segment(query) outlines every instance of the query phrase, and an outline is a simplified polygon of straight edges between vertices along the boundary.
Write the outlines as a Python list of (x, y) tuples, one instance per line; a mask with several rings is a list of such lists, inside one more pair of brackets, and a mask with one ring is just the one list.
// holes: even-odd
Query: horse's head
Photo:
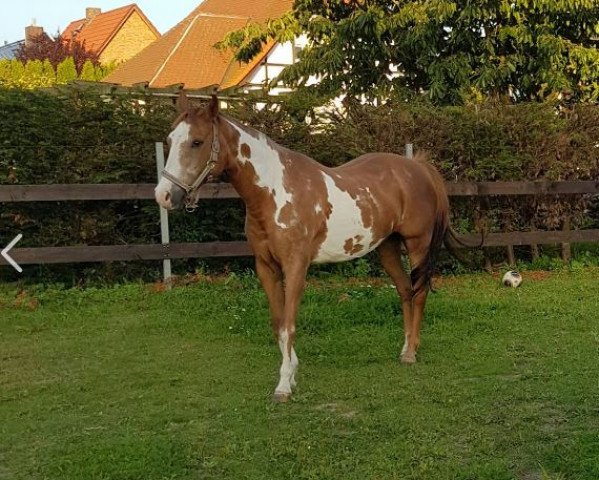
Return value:
[(219, 116), (218, 99), (213, 95), (207, 107), (203, 109), (191, 107), (186, 95), (182, 91), (177, 101), (179, 115), (167, 140), (169, 151), (167, 162), (161, 178), (155, 190), (156, 201), (163, 207), (170, 210), (183, 206), (194, 207), (197, 200), (197, 191), (208, 177), (221, 174), (224, 170), (225, 156), (221, 154), (221, 142), (219, 130)]

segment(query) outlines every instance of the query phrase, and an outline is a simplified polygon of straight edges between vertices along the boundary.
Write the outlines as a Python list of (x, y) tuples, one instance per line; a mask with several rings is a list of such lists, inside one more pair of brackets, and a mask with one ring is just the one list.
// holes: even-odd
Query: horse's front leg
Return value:
[(283, 274), (280, 266), (272, 260), (268, 260), (256, 255), (256, 272), (266, 294), (269, 304), (272, 330), (276, 340), (278, 341), (280, 327), (283, 321), (285, 297), (283, 279)]
[(298, 360), (294, 348), (296, 333), (296, 320), (297, 314), (305, 286), (305, 281), (309, 263), (309, 259), (296, 259), (284, 266), (285, 284), (285, 300), (283, 316), (283, 320), (280, 326), (278, 334), (278, 339), (282, 357), (282, 362), (280, 370), (280, 379), (273, 397), (273, 401), (278, 402), (283, 402), (288, 401), (292, 393), (292, 389), (295, 385), (295, 374), (298, 364)]
[[(273, 334), (280, 346), (282, 344), (280, 334), (283, 323), (285, 299), (285, 295), (282, 268), (272, 260), (267, 260), (258, 256), (256, 258), (256, 272), (268, 299), (271, 318), (271, 323)], [(293, 347), (291, 353), (291, 365), (293, 370), (290, 381), (291, 387), (295, 387), (295, 372), (299, 363)]]

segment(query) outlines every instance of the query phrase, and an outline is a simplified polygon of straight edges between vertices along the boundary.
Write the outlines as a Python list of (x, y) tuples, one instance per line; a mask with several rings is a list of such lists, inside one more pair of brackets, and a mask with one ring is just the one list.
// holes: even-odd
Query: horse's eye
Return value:
[(200, 147), (202, 145), (202, 141), (198, 140), (194, 140), (192, 143), (192, 146), (195, 147)]

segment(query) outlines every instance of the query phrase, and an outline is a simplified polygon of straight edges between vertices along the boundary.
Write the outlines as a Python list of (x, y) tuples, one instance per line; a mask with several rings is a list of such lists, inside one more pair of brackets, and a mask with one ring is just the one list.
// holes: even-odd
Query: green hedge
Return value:
[[(127, 97), (122, 96), (110, 97), (91, 92), (68, 90), (59, 95), (37, 91), (0, 90), (0, 107), (5, 115), (0, 116), (0, 184), (117, 183), (152, 183), (156, 182), (155, 143), (165, 138), (176, 112), (171, 101), (149, 96)], [(19, 246), (26, 247), (42, 246), (101, 245), (160, 242), (158, 208), (154, 201), (127, 201), (123, 202), (65, 202), (4, 204), (0, 206), (0, 244), (5, 244), (19, 232), (25, 235)], [(172, 241), (242, 240), (244, 211), (240, 201), (231, 200), (208, 205), (209, 209), (192, 216), (179, 212), (171, 216)], [(108, 265), (93, 264), (27, 268), (36, 279), (62, 280), (69, 283), (92, 278), (102, 278), (112, 281), (122, 278), (159, 278), (159, 261)], [(9, 279), (17, 278), (4, 268), (0, 274)]]
[[(412, 142), (417, 149), (426, 149), (448, 180), (599, 179), (599, 107), (579, 106), (559, 114), (552, 105), (541, 104), (505, 105), (492, 103), (474, 106), (438, 108), (423, 104), (392, 104), (379, 107), (352, 105), (346, 118), (332, 115), (315, 125), (304, 122), (305, 111), (298, 110), (292, 103), (258, 109), (252, 102), (235, 102), (229, 114), (267, 133), (277, 142), (307, 154), (328, 165), (339, 165), (360, 154), (371, 151), (403, 151), (405, 143)], [(172, 100), (149, 96), (103, 96), (93, 91), (63, 90), (59, 93), (0, 89), (0, 184), (104, 183), (152, 183), (156, 181), (154, 142), (166, 137), (175, 114)], [(21, 246), (99, 245), (160, 242), (157, 206), (151, 201), (123, 202), (68, 202), (2, 205), (0, 212), (0, 244), (4, 244), (19, 232), (25, 234)], [(498, 199), (490, 202), (489, 229), (559, 228), (564, 214), (573, 215), (574, 226), (589, 226), (594, 219), (585, 210), (589, 205), (588, 200), (521, 197), (517, 199)], [(174, 213), (171, 221), (172, 241), (238, 240), (243, 238), (243, 208), (239, 201), (207, 202), (194, 214)], [(159, 262), (105, 265), (75, 265), (35, 268), (38, 278), (61, 279), (70, 283), (87, 278), (158, 278)], [(462, 228), (472, 228), (479, 205), (468, 201), (454, 202), (455, 224)], [(178, 263), (178, 270), (189, 270), (212, 262), (183, 261)], [(251, 263), (242, 261), (233, 263), (245, 267)]]

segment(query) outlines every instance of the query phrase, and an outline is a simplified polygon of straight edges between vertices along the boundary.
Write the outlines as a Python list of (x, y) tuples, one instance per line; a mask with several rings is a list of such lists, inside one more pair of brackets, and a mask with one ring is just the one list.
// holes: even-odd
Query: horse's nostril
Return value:
[(165, 202), (167, 202), (171, 199), (171, 195), (170, 192), (166, 192), (164, 198)]

